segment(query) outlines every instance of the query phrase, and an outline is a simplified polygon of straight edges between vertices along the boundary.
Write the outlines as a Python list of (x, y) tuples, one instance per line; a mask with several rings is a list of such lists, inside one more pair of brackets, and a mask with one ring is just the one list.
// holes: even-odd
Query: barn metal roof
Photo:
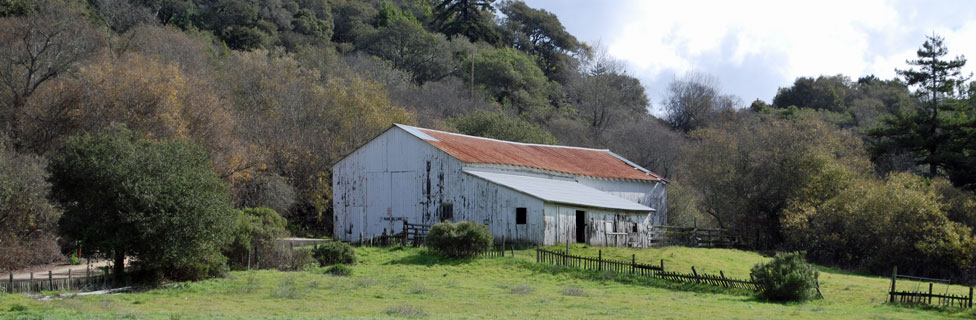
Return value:
[(574, 181), (542, 178), (529, 176), (508, 174), (495, 172), (489, 172), (464, 169), (464, 172), (474, 176), (548, 202), (578, 205), (582, 206), (632, 211), (650, 212), (655, 209), (621, 198), (617, 197)]
[(494, 139), (471, 136), (397, 124), (395, 125), (463, 162), (470, 163), (513, 165), (593, 177), (658, 181), (663, 181), (662, 177), (643, 168), (606, 149), (597, 149), (563, 146), (521, 143)]

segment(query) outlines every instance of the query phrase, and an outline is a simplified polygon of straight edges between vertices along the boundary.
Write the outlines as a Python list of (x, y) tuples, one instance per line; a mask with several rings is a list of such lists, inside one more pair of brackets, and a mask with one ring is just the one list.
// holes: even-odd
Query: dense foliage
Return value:
[(490, 231), (486, 226), (469, 221), (463, 221), (458, 223), (442, 222), (432, 226), (427, 236), (426, 242), (427, 246), (439, 253), (448, 257), (461, 258), (473, 257), (490, 249), (494, 239)]
[(247, 268), (277, 268), (284, 263), (280, 257), (284, 254), (280, 252), (281, 248), (276, 245), (276, 239), (287, 235), (286, 220), (272, 209), (263, 207), (247, 208), (235, 211), (235, 222), (229, 243), (222, 250), (232, 268), (242, 269)]
[(117, 278), (124, 274), (122, 267), (126, 257), (133, 257), (136, 269), (150, 277), (167, 276), (177, 279), (197, 279), (218, 274), (224, 270), (226, 259), (219, 251), (234, 222), (226, 185), (214, 172), (209, 154), (200, 146), (180, 140), (153, 141), (140, 138), (130, 130), (120, 129), (96, 135), (84, 135), (69, 139), (64, 149), (54, 154), (49, 165), (52, 194), (65, 211), (59, 223), (63, 235), (79, 242), (85, 247), (113, 260)]
[(57, 222), (62, 214), (46, 199), (51, 185), (46, 180), (47, 176), (44, 160), (34, 156), (21, 155), (5, 150), (0, 145), (0, 254), (0, 270), (13, 270), (36, 264), (44, 264), (58, 261), (63, 259), (54, 235), (57, 229)]
[(351, 265), (356, 263), (356, 259), (355, 250), (347, 243), (336, 241), (330, 241), (320, 245), (314, 250), (313, 255), (321, 266), (325, 266), (339, 264)]
[(759, 294), (764, 298), (771, 301), (806, 301), (814, 298), (818, 289), (818, 273), (811, 265), (806, 262), (802, 253), (778, 253), (771, 261), (759, 263), (752, 268), (751, 273), (752, 278), (763, 288)]

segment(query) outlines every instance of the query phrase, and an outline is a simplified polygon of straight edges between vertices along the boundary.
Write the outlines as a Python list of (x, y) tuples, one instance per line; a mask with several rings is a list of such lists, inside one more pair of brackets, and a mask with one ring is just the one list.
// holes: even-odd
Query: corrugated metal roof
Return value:
[(648, 212), (655, 209), (627, 200), (617, 197), (574, 181), (542, 178), (529, 176), (479, 171), (464, 168), (464, 172), (496, 184), (501, 185), (545, 201), (559, 203), (601, 208), (634, 211)]
[(463, 162), (470, 163), (496, 164), (522, 166), (593, 177), (662, 181), (661, 177), (617, 155), (609, 150), (549, 145), (529, 144), (478, 137), (408, 126), (398, 124), (397, 126), (438, 148)]

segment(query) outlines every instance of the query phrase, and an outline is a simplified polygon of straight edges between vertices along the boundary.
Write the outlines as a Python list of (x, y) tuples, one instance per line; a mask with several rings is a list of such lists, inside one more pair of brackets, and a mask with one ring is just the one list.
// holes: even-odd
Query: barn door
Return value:
[(364, 233), (370, 236), (370, 237), (380, 235), (385, 228), (388, 234), (392, 232), (391, 228), (391, 224), (388, 218), (392, 215), (391, 198), (391, 176), (389, 172), (367, 172), (367, 193), (366, 198), (367, 204), (365, 209), (366, 213), (364, 216), (366, 229)]
[(585, 211), (577, 210), (576, 213), (576, 221), (575, 225), (576, 233), (576, 243), (586, 243), (586, 237), (585, 233), (586, 225)]
[[(403, 218), (408, 219), (408, 222), (416, 224), (421, 223), (419, 213), (420, 189), (420, 185), (416, 171), (405, 171), (401, 172), (392, 172), (392, 207), (393, 209), (392, 216), (398, 218)], [(397, 222), (392, 226), (397, 232), (402, 231), (403, 227), (402, 222)]]

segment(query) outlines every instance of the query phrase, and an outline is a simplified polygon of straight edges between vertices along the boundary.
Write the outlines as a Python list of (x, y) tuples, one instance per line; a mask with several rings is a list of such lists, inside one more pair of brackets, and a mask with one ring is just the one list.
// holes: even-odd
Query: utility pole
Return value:
[(472, 99), (475, 95), (474, 82), (474, 73), (475, 55), (474, 51), (472, 51), (471, 56), (471, 75), (470, 79), (471, 85), (471, 95)]

